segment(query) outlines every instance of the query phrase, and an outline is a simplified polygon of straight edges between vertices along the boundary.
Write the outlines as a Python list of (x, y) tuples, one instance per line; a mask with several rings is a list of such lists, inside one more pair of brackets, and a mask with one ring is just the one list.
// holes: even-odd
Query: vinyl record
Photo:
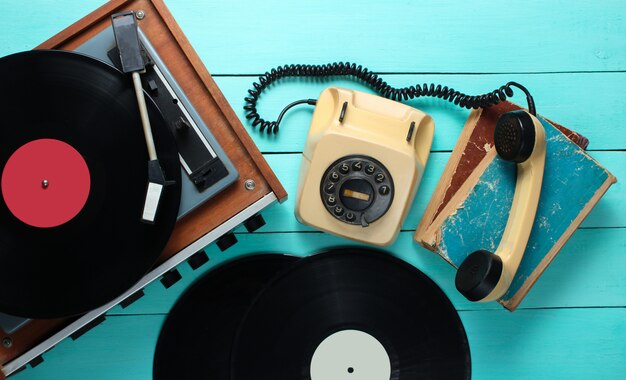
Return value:
[(392, 256), (372, 250), (360, 248), (346, 248), (316, 255), (301, 260), (267, 286), (251, 307), (239, 328), (231, 356), (231, 380), (311, 379), (316, 380), (369, 380), (470, 379), (470, 355), (465, 331), (457, 313), (448, 299), (433, 281), (412, 266)]
[(153, 265), (168, 240), (176, 220), (180, 197), (180, 170), (175, 142), (156, 105), (149, 98), (147, 102), (159, 159), (167, 179), (175, 181), (175, 185), (166, 186), (154, 226), (140, 222), (147, 187), (148, 157), (131, 78), (105, 63), (79, 54), (59, 51), (32, 51), (0, 58), (0, 86), (4, 94), (0, 109), (3, 120), (0, 126), (0, 173), (2, 185), (0, 208), (0, 261), (3, 271), (0, 277), (0, 312), (31, 318), (55, 318), (79, 314), (100, 306), (126, 291)]
[(260, 291), (274, 276), (297, 261), (297, 257), (274, 254), (262, 254), (239, 259), (223, 265), (209, 272), (194, 285), (177, 301), (162, 328), (157, 345), (154, 359), (153, 376), (155, 380), (185, 379), (194, 380), (199, 379), (230, 380), (230, 352), (233, 340), (240, 322), (249, 306)]

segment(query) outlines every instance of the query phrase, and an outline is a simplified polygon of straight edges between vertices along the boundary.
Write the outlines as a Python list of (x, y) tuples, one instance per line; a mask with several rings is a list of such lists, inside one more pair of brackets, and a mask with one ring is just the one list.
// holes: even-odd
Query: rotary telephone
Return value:
[[(446, 86), (427, 84), (395, 89), (366, 68), (352, 63), (336, 63), (324, 65), (287, 65), (276, 68), (262, 75), (249, 91), (245, 106), (246, 118), (263, 132), (277, 133), (284, 114), (298, 104), (316, 105), (303, 154), (295, 210), (295, 215), (300, 222), (324, 231), (353, 240), (376, 245), (389, 245), (395, 240), (415, 195), (427, 162), (434, 132), (434, 123), (431, 117), (420, 111), (399, 102), (422, 96), (437, 97), (465, 108), (488, 107), (513, 96), (512, 86), (525, 92), (529, 111), (521, 110), (506, 113), (497, 121), (494, 134), (495, 148), (502, 159), (517, 163), (517, 180), (514, 198), (503, 236), (495, 254), (482, 250), (471, 253), (459, 267), (455, 283), (458, 290), (470, 301), (487, 301), (499, 298), (506, 292), (520, 264), (533, 224), (541, 189), (546, 151), (545, 133), (541, 123), (537, 118), (533, 99), (526, 87), (512, 81), (489, 93), (476, 96), (467, 95)], [(337, 75), (353, 77), (372, 87), (380, 96), (331, 86), (322, 92), (318, 100), (308, 99), (293, 102), (283, 109), (276, 121), (265, 121), (257, 112), (256, 104), (261, 93), (272, 83), (286, 77), (328, 77)]]
[(361, 92), (334, 87), (330, 87), (323, 91), (318, 100), (304, 150), (300, 173), (295, 212), (297, 219), (307, 225), (354, 240), (377, 245), (388, 245), (395, 239), (414, 197), (426, 165), (434, 134), (434, 123), (431, 117), (420, 111), (397, 102)]

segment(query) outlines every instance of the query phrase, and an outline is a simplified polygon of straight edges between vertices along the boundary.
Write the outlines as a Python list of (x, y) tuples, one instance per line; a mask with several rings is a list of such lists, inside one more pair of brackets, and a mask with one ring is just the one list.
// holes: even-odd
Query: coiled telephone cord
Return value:
[(484, 108), (492, 106), (513, 96), (513, 86), (524, 92), (527, 98), (529, 112), (535, 116), (535, 107), (533, 99), (528, 90), (520, 84), (512, 81), (490, 92), (480, 95), (468, 95), (447, 86), (432, 83), (417, 84), (409, 87), (397, 88), (391, 86), (375, 73), (360, 65), (348, 62), (335, 63), (319, 65), (306, 65), (294, 64), (281, 66), (274, 68), (260, 76), (257, 82), (253, 82), (253, 88), (249, 89), (245, 102), (246, 119), (250, 120), (253, 127), (258, 127), (261, 132), (265, 131), (269, 134), (277, 133), (284, 114), (293, 107), (300, 104), (316, 105), (316, 99), (309, 99), (299, 100), (290, 104), (283, 109), (276, 121), (267, 121), (258, 114), (257, 102), (262, 92), (271, 84), (283, 78), (292, 77), (321, 77), (346, 76), (359, 80), (374, 90), (381, 96), (392, 100), (403, 101), (425, 96), (439, 98), (468, 109)]

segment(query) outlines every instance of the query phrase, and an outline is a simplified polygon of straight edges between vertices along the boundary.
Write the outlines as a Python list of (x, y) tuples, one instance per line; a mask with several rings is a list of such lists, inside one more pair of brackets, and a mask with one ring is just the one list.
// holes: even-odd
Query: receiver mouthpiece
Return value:
[(535, 127), (530, 115), (522, 110), (517, 110), (505, 114), (500, 117), (496, 124), (494, 135), (494, 139), (495, 147), (499, 156), (503, 159), (507, 161), (519, 163), (526, 161), (532, 153), (535, 142)]
[(457, 290), (469, 300), (474, 302), (481, 300), (489, 295), (496, 286), (501, 276), (503, 268), (503, 263), (501, 258), (497, 255), (485, 250), (479, 250), (470, 254), (460, 265), (456, 274), (455, 283)]

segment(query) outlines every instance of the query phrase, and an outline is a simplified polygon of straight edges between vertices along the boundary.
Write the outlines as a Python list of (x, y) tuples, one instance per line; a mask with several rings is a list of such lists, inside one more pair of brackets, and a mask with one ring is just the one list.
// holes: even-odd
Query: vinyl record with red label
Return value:
[(58, 51), (32, 51), (0, 58), (0, 86), (4, 95), (0, 107), (0, 259), (2, 270), (0, 278), (0, 312), (28, 318), (57, 318), (83, 313), (114, 299), (138, 281), (152, 266), (168, 240), (176, 220), (180, 199), (180, 170), (175, 142), (156, 105), (147, 97), (148, 108), (160, 163), (166, 176), (173, 184), (165, 187), (155, 224), (144, 224), (141, 220), (148, 180), (148, 155), (131, 78), (105, 63), (80, 54)]

